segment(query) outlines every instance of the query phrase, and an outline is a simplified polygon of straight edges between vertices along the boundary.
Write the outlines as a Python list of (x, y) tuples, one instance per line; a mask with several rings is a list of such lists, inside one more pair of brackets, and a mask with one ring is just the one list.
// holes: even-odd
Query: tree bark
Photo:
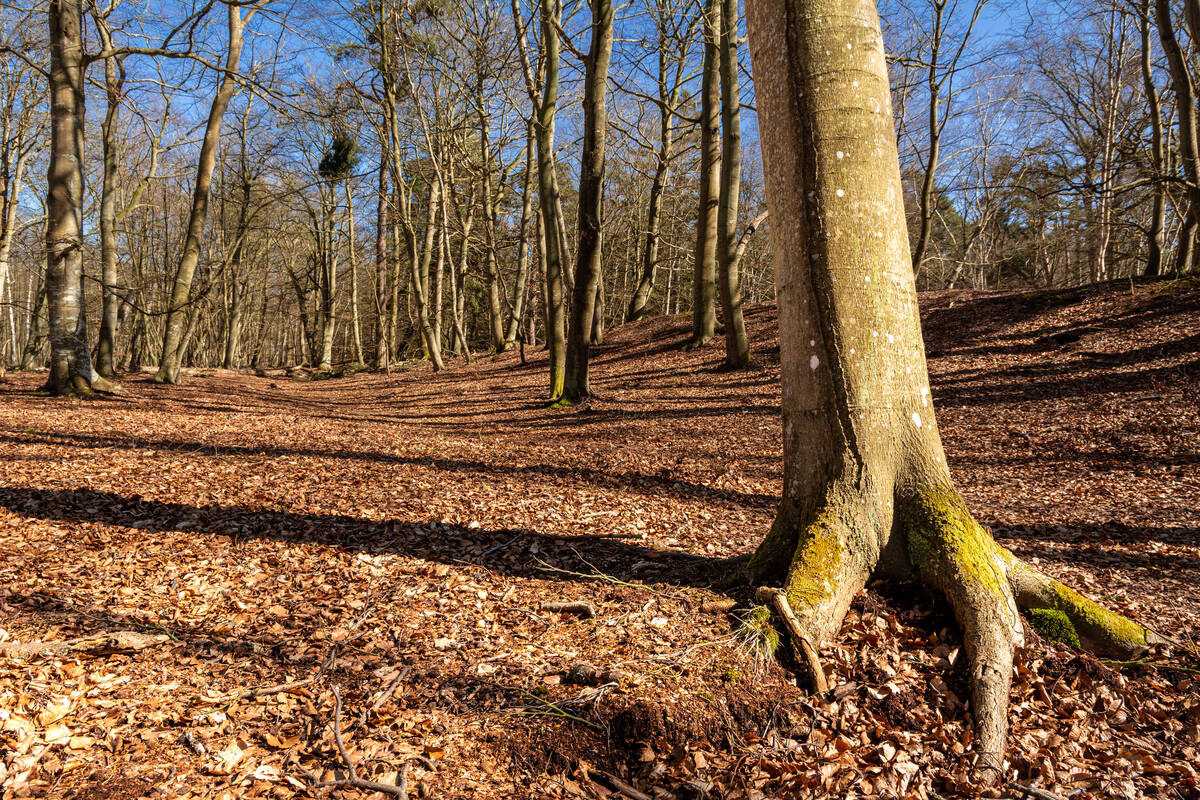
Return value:
[[(107, 378), (114, 378), (116, 374), (114, 349), (118, 323), (118, 313), (121, 302), (115, 291), (118, 278), (118, 258), (116, 237), (117, 187), (120, 158), (117, 129), (125, 77), (124, 65), (116, 56), (104, 58), (105, 75), (106, 111), (101, 127), (103, 172), (99, 220), (100, 235), (102, 311), (96, 356), (96, 371)], [(102, 20), (97, 13), (97, 25), (103, 46), (107, 49), (113, 45), (106, 20)]]
[(1019, 608), (1049, 609), (1075, 628), (1083, 642), (1101, 651), (1128, 654), (1138, 651), (1156, 638), (1149, 630), (1108, 611), (1014, 558), (975, 521), (952, 483), (931, 405), (879, 22), (874, 0), (836, 0), (817, 9), (811, 0), (764, 0), (747, 5), (777, 277), (783, 393), (784, 493), (775, 522), (750, 563), (750, 577), (757, 581), (780, 581), (796, 624), (789, 626), (798, 649), (818, 647), (835, 635), (852, 599), (873, 573), (916, 576), (945, 595), (955, 610), (971, 669), (975, 748), (982, 774), (995, 778), (1002, 765), (1014, 648), (1024, 633)]
[(1139, 24), (1141, 39), (1141, 72), (1151, 126), (1151, 164), (1155, 180), (1153, 205), (1149, 227), (1146, 231), (1147, 261), (1144, 271), (1145, 276), (1159, 276), (1163, 270), (1163, 237), (1166, 224), (1166, 195), (1167, 191), (1163, 124), (1160, 99), (1154, 82), (1150, 33), (1151, 23), (1150, 0), (1141, 0), (1139, 7)]
[(587, 58), (583, 101), (584, 123), (578, 206), (578, 236), (574, 292), (568, 336), (565, 382), (561, 400), (572, 404), (590, 397), (589, 354), (601, 275), (603, 198), (606, 152), (607, 114), (607, 80), (613, 40), (613, 8), (611, 0), (590, 0), (592, 11), (592, 29), (590, 50)]
[(375, 343), (374, 365), (376, 369), (386, 370), (389, 366), (389, 353), (386, 323), (389, 295), (387, 260), (388, 245), (387, 240), (388, 214), (387, 193), (388, 189), (386, 155), (381, 153), (378, 175), (376, 206), (375, 261), (375, 314), (374, 335)]
[(510, 345), (518, 339), (521, 324), (525, 317), (528, 280), (530, 262), (529, 249), (529, 232), (533, 217), (533, 195), (535, 139), (532, 121), (528, 127), (526, 139), (526, 156), (521, 218), (520, 217), (517, 248), (517, 272), (514, 285), (511, 314), (505, 334), (505, 340)]
[(1160, 41), (1164, 51), (1176, 96), (1176, 112), (1178, 116), (1177, 148), (1178, 156), (1187, 184), (1188, 207), (1186, 219), (1181, 231), (1175, 262), (1175, 270), (1181, 273), (1190, 270), (1196, 252), (1195, 241), (1197, 228), (1200, 224), (1200, 132), (1198, 129), (1195, 85), (1189, 63), (1175, 33), (1170, 0), (1154, 0), (1155, 14)]
[(82, 259), (83, 148), (84, 106), (84, 65), (81, 3), (77, 0), (51, 0), (48, 7), (50, 56), (49, 84), (51, 108), (50, 152), (47, 177), (46, 286), (51, 354), (50, 372), (45, 388), (49, 393), (59, 395), (86, 395), (95, 390), (112, 392), (116, 387), (98, 374), (93, 367), (87, 342)]
[(718, 231), (718, 212), (721, 178), (720, 100), (721, 96), (719, 31), (721, 24), (721, 0), (706, 0), (703, 25), (704, 49), (702, 72), (700, 136), (700, 177), (693, 286), (693, 333), (688, 349), (702, 347), (716, 333), (716, 315), (715, 311)]
[(545, 72), (541, 98), (537, 112), (537, 135), (539, 196), (542, 212), (542, 236), (545, 246), (544, 270), (547, 295), (545, 307), (545, 322), (547, 346), (549, 351), (550, 397), (553, 402), (560, 399), (564, 391), (566, 347), (566, 330), (563, 285), (563, 248), (558, 223), (560, 211), (555, 166), (554, 137), (559, 78), (559, 40), (558, 27), (561, 23), (562, 0), (544, 0), (541, 4), (542, 45)]
[(738, 0), (722, 0), (720, 31), (721, 116), (722, 124), (722, 160), (717, 229), (718, 278), (726, 340), (725, 368), (742, 369), (750, 364), (750, 356), (743, 315), (743, 294), (736, 256), (737, 241), (736, 232), (739, 210), (741, 171), (740, 97), (738, 74)]
[(206, 221), (210, 190), (224, 113), (237, 87), (236, 75), (239, 65), (242, 46), (244, 24), (239, 3), (229, 3), (227, 7), (228, 50), (220, 85), (211, 105), (199, 158), (191, 208), (183, 251), (172, 288), (164, 332), (163, 348), (159, 369), (153, 380), (160, 383), (179, 384), (181, 347), (194, 274), (200, 259), (201, 239)]

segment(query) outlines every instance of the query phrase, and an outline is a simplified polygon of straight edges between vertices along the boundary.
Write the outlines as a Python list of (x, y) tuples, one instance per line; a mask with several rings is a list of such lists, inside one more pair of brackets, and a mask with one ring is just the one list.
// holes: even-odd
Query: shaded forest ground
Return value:
[[(654, 319), (612, 331), (593, 368), (600, 398), (581, 409), (544, 411), (545, 358), (487, 357), (433, 376), (427, 366), (306, 383), (201, 371), (177, 389), (128, 380), (126, 396), (82, 402), (31, 397), (40, 376), (10, 376), (0, 395), (0, 642), (49, 640), (122, 629), (169, 635), (163, 647), (91, 660), (0, 660), (0, 782), (2, 795), (75, 798), (368, 796), (357, 790), (309, 790), (305, 769), (331, 780), (346, 772), (331, 732), (335, 686), (341, 687), (344, 740), (361, 776), (392, 782), (407, 761), (412, 797), (806, 797), (971, 795), (962, 756), (970, 737), (964, 664), (947, 610), (915, 586), (879, 586), (858, 598), (839, 640), (825, 650), (834, 696), (815, 700), (786, 666), (759, 660), (734, 611), (715, 606), (732, 557), (750, 552), (770, 523), (780, 487), (778, 353), (773, 309), (755, 306), (748, 318), (758, 365), (749, 373), (719, 373), (720, 345), (685, 354), (686, 319)], [(953, 472), (972, 509), (1016, 553), (1181, 643), (1149, 654), (1153, 666), (1110, 666), (1032, 636), (1014, 680), (1009, 757), (1018, 780), (1075, 796), (1200, 798), (1200, 360), (1200, 285), (1162, 282), (1047, 294), (938, 292), (923, 298), (934, 393)], [(544, 601), (589, 601), (594, 619), (540, 610)], [(575, 684), (579, 661), (611, 673)], [(291, 689), (238, 697), (243, 690), (292, 685)]]

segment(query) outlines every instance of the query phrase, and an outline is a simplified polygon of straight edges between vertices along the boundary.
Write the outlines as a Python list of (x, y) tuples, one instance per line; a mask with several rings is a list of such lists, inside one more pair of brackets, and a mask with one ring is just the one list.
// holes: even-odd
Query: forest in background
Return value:
[[(99, 375), (181, 365), (239, 367), (371, 365), (503, 349), (567, 337), (581, 242), (580, 208), (598, 220), (596, 289), (590, 341), (602, 341), (604, 327), (658, 313), (693, 313), (699, 342), (718, 332), (715, 309), (774, 298), (767, 237), (753, 235), (766, 212), (753, 89), (740, 14), (727, 3), (638, 0), (612, 13), (599, 184), (579, 192), (589, 118), (588, 62), (596, 22), (586, 5), (380, 1), (355, 5), (259, 2), (239, 12), (239, 52), (230, 51), (232, 18), (223, 4), (87, 4), (83, 14), (82, 326)], [(1194, 268), (1199, 202), (1195, 84), (1199, 15), (1194, 2), (1059, 2), (1027, 7), (986, 0), (905, 0), (881, 5), (915, 271), (920, 289), (1057, 287)], [(44, 7), (4, 3), (0, 84), (0, 363), (21, 369), (43, 366), (49, 349), (45, 254), (50, 111)]]

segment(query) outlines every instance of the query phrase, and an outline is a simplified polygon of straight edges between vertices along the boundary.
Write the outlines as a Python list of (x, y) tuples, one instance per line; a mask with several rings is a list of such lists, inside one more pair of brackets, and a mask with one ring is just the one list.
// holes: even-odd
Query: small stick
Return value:
[(101, 656), (119, 653), (129, 653), (160, 645), (169, 640), (169, 636), (159, 634), (150, 635), (132, 631), (119, 631), (108, 633), (101, 633), (67, 640), (27, 643), (8, 643), (0, 644), (0, 657), (15, 659), (29, 659), (45, 656), (54, 656), (61, 657), (71, 655)]
[(612, 774), (599, 770), (588, 768), (589, 775), (600, 779), (600, 781), (621, 794), (634, 800), (653, 800), (652, 796), (641, 791)]
[(770, 601), (779, 615), (806, 663), (809, 670), (815, 693), (824, 695), (829, 689), (828, 680), (820, 664), (818, 652), (807, 636), (787, 601), (786, 593), (780, 590), (761, 587), (756, 595), (759, 602)]
[(400, 672), (379, 695), (372, 705), (361, 713), (356, 723), (360, 728), (365, 726), (370, 716), (380, 708), (390, 696), (395, 689), (411, 672), (411, 667), (406, 666)]
[(1040, 800), (1063, 800), (1059, 796), (1049, 791), (1026, 785), (1015, 782), (1008, 782), (1005, 787), (1020, 792), (1023, 796)]
[(354, 763), (346, 748), (340, 732), (342, 703), (339, 686), (334, 685), (333, 690), (335, 705), (333, 727), (334, 739), (339, 753), (347, 768), (348, 778), (322, 782), (311, 772), (304, 770), (305, 774), (313, 781), (313, 788), (341, 788), (350, 787), (368, 791), (374, 791), (392, 795), (403, 800), (407, 800), (409, 763), (405, 763), (400, 771), (399, 782), (395, 786), (365, 779), (359, 777)]
[(545, 602), (540, 605), (539, 610), (562, 613), (570, 613), (577, 614), (585, 618), (591, 618), (596, 616), (596, 612), (594, 607), (590, 603), (582, 601), (570, 601), (566, 602)]

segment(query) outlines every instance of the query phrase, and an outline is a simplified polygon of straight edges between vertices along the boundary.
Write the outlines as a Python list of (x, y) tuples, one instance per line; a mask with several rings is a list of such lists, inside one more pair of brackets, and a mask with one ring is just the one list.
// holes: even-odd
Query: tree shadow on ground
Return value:
[(62, 490), (0, 487), (0, 507), (23, 517), (62, 523), (90, 523), (131, 528), (150, 533), (182, 533), (228, 537), (234, 541), (253, 538), (296, 544), (311, 544), (373, 554), (389, 553), (429, 562), (476, 566), (504, 576), (550, 580), (603, 581), (607, 578), (624, 582), (706, 587), (727, 577), (722, 568), (729, 560), (645, 547), (625, 540), (632, 537), (607, 537), (591, 535), (552, 535), (526, 529), (476, 529), (433, 521), (370, 520), (341, 515), (296, 513), (215, 504), (200, 506), (150, 500), (90, 489)]
[(441, 471), (496, 476), (535, 476), (598, 487), (626, 490), (652, 496), (670, 494), (734, 502), (747, 507), (772, 508), (778, 504), (778, 496), (741, 492), (677, 479), (669, 475), (623, 472), (583, 467), (567, 467), (550, 464), (513, 465), (488, 463), (483, 461), (393, 454), (368, 451), (344, 451), (316, 448), (255, 447), (164, 439), (67, 433), (7, 433), (0, 434), (0, 443), (25, 444), (67, 444), (96, 449), (145, 449), (187, 455), (221, 457), (301, 457), (358, 460), (379, 463), (419, 466)]

